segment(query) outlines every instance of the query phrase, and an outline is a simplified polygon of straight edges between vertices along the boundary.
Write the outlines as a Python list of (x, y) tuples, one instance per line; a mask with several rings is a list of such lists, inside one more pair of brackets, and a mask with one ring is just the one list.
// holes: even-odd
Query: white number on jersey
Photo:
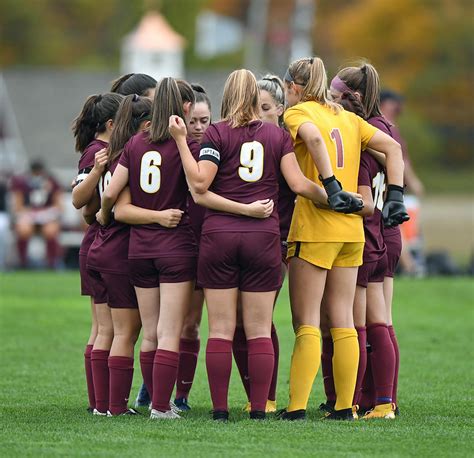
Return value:
[(162, 157), (160, 153), (156, 151), (147, 151), (142, 157), (140, 171), (140, 186), (143, 191), (150, 194), (155, 193), (160, 189), (161, 183), (161, 172), (159, 168), (162, 163)]
[(374, 177), (372, 182), (372, 186), (374, 190), (374, 203), (375, 207), (382, 211), (384, 202), (383, 197), (385, 190), (386, 185), (385, 184), (385, 177), (384, 172), (378, 172), (376, 176)]
[(112, 177), (112, 175), (110, 171), (107, 171), (105, 175), (100, 177), (99, 184), (99, 194), (101, 199), (104, 192), (109, 185)]
[(241, 168), (239, 166), (238, 173), (241, 179), (247, 182), (255, 182), (261, 179), (263, 174), (264, 160), (264, 148), (262, 144), (257, 141), (247, 142), (242, 144), (240, 155)]

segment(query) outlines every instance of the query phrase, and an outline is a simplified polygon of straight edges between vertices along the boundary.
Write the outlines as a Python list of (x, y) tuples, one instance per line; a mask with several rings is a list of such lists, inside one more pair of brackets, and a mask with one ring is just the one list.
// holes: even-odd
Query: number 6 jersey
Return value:
[(293, 152), (293, 145), (289, 134), (284, 130), (272, 124), (260, 121), (254, 121), (243, 127), (231, 128), (226, 120), (210, 125), (203, 137), (199, 160), (207, 160), (215, 163), (218, 167), (218, 171), (209, 189), (222, 197), (242, 203), (247, 204), (257, 200), (272, 199), (275, 203), (272, 215), (265, 219), (259, 219), (228, 214), (207, 209), (202, 229), (202, 234), (217, 232), (268, 232), (279, 235), (278, 202), (280, 167), (281, 158), (285, 155)]
[[(189, 217), (186, 210), (187, 204), (188, 188), (179, 152), (174, 139), (169, 139), (160, 143), (149, 143), (149, 133), (143, 132), (132, 137), (125, 146), (119, 164), (128, 169), (129, 173), (129, 184), (132, 204), (139, 207), (159, 211), (170, 209), (177, 209), (185, 211), (177, 228), (170, 229), (156, 224), (131, 226), (129, 252), (129, 258), (144, 258), (189, 256), (196, 251), (196, 242), (189, 223)], [(199, 144), (193, 140), (188, 139), (188, 145), (193, 155), (197, 158), (199, 154)]]

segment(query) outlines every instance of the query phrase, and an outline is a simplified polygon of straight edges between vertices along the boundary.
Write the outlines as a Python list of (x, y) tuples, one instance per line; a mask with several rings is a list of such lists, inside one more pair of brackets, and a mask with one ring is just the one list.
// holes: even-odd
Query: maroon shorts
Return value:
[(387, 271), (385, 276), (389, 277), (393, 277), (397, 267), (401, 255), (402, 247), (402, 242), (401, 235), (400, 231), (396, 232), (394, 231), (390, 233), (390, 236), (384, 236), (384, 241), (387, 248), (387, 260), (388, 264)]
[(91, 280), (86, 266), (87, 260), (87, 255), (79, 255), (80, 278), (81, 280), (81, 295), (86, 296), (93, 296), (93, 292), (91, 284)]
[(201, 239), (198, 266), (198, 283), (202, 288), (220, 289), (238, 288), (242, 291), (251, 292), (258, 292), (277, 291), (282, 285), (281, 264), (281, 249), (279, 236), (271, 233), (261, 232), (222, 232), (218, 233), (202, 234)]
[(177, 283), (195, 280), (196, 278), (197, 260), (196, 256), (182, 256), (180, 257), (167, 257), (152, 259), (129, 259), (129, 263), (131, 274), (131, 281), (134, 286), (145, 288), (154, 288), (159, 287), (160, 283)]
[(369, 262), (365, 263), (359, 267), (358, 272), (357, 281), (357, 285), (362, 287), (367, 288), (368, 283), (372, 283), (383, 282), (386, 275), (388, 265), (386, 253), (378, 260), (373, 262)]
[(101, 275), (98, 271), (88, 268), (87, 271), (91, 289), (92, 289), (92, 296), (95, 304), (108, 303), (108, 297), (106, 284)]

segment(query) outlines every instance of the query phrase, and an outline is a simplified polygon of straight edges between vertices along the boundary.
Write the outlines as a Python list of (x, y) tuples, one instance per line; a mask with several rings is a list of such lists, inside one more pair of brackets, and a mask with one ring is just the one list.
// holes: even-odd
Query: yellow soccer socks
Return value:
[(330, 330), (333, 340), (334, 349), (333, 364), (333, 372), (336, 395), (336, 401), (335, 410), (347, 409), (351, 408), (355, 389), (359, 359), (359, 348), (357, 332), (354, 328), (331, 328)]
[(288, 408), (288, 412), (304, 409), (306, 409), (313, 383), (319, 368), (321, 355), (320, 332), (318, 328), (308, 325), (302, 325), (297, 329), (293, 353), (291, 362), (289, 388), (290, 392), (290, 400)]

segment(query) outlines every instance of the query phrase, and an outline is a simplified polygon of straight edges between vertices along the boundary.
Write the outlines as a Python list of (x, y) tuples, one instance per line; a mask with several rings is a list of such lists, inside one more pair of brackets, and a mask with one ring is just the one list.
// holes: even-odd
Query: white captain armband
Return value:
[(219, 165), (220, 161), (220, 153), (210, 144), (206, 144), (201, 148), (199, 156), (199, 160), (207, 160)]
[(79, 170), (79, 172), (75, 180), (76, 184), (76, 185), (82, 182), (88, 175), (91, 172), (92, 168), (90, 167), (88, 168), (86, 168)]

